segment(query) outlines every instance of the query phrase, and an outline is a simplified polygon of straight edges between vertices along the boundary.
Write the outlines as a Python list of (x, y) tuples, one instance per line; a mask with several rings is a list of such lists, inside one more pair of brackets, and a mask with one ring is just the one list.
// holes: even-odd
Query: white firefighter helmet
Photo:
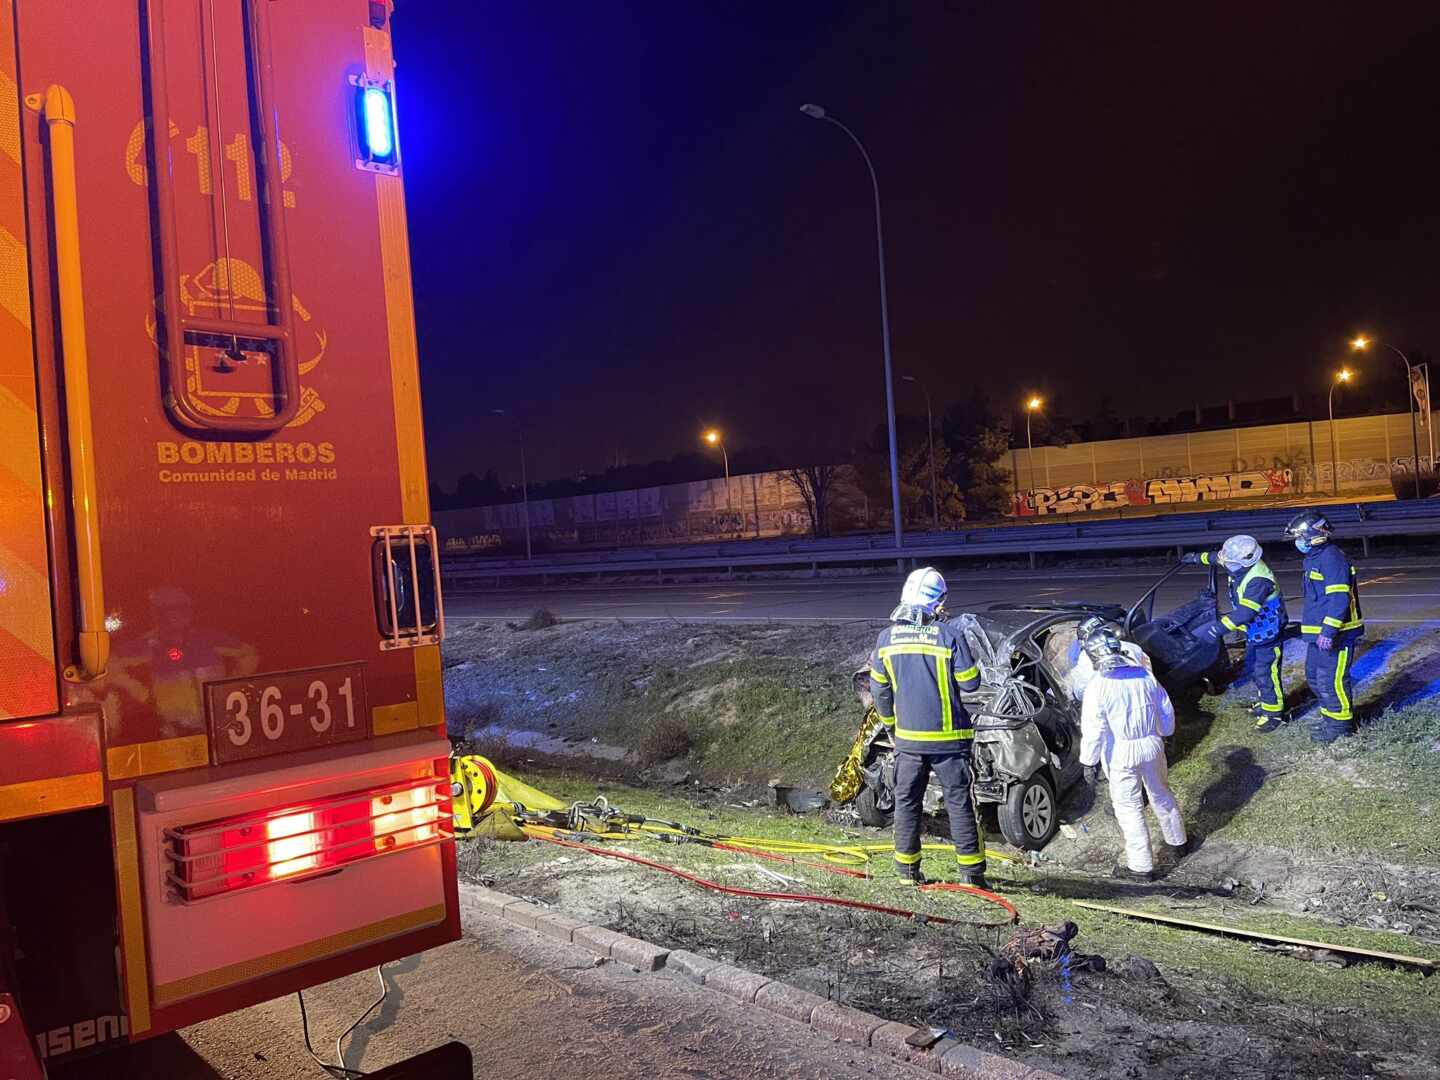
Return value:
[(1220, 548), (1219, 560), (1228, 572), (1235, 573), (1255, 566), (1261, 559), (1263, 550), (1258, 541), (1252, 536), (1242, 534), (1229, 537)]
[[(910, 622), (915, 614), (930, 619), (940, 617), (948, 591), (946, 583), (942, 575), (932, 567), (925, 567), (916, 570), (909, 575), (903, 587), (899, 605), (891, 619), (900, 617)], [(908, 619), (901, 613), (913, 613)]]

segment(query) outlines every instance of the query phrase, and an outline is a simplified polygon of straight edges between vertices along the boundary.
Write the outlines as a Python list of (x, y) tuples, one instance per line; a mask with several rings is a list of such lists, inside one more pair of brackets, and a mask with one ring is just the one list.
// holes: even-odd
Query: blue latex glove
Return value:
[(1334, 636), (1327, 633), (1320, 633), (1316, 639), (1316, 643), (1320, 650), (1328, 652), (1334, 650)]
[(1187, 552), (1182, 556), (1180, 561), (1182, 565), (1192, 566), (1201, 565), (1201, 555), (1197, 552)]

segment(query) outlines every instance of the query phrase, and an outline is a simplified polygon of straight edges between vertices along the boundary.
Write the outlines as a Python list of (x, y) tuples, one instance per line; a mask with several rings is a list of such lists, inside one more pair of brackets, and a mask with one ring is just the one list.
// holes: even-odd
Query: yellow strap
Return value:
[(1308, 572), (1309, 579), (1323, 581), (1324, 577), (1323, 573), (1313, 570)]
[(1261, 611), (1261, 605), (1258, 603), (1246, 597), (1241, 597), (1239, 601), (1241, 605), (1249, 608), (1257, 612)]
[(966, 682), (978, 677), (979, 673), (978, 665), (972, 665), (971, 667), (962, 672), (957, 673), (955, 676), (956, 682)]
[(914, 865), (920, 863), (922, 858), (922, 853), (918, 851), (913, 853), (903, 853), (898, 850), (894, 850), (894, 858), (896, 862), (906, 865)]
[(1325, 590), (1326, 594), (1343, 593), (1350, 593), (1350, 586), (1347, 584), (1333, 584), (1326, 586)]

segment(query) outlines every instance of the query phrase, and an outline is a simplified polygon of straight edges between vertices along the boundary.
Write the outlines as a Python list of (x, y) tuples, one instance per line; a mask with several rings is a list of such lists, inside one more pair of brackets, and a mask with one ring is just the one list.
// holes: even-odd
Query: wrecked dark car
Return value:
[[(1128, 609), (1109, 604), (996, 604), (949, 620), (964, 635), (982, 674), (979, 690), (961, 695), (974, 722), (973, 791), (978, 805), (994, 804), (1001, 833), (1009, 843), (1020, 849), (1042, 849), (1058, 831), (1060, 799), (1079, 778), (1080, 704), (1072, 690), (1070, 674), (1079, 656), (1078, 624), (1096, 614), (1120, 626), (1123, 638), (1139, 645), (1150, 658), (1156, 677), (1176, 699), (1199, 691), (1219, 693), (1235, 679), (1236, 665), (1227, 647), (1196, 637), (1196, 631), (1217, 616), (1216, 571), (1195, 598), (1170, 613), (1154, 614), (1157, 589), (1182, 568), (1175, 566)], [(853, 803), (862, 823), (879, 827), (890, 825), (894, 808), (894, 748), (892, 732), (880, 723), (870, 696), (868, 670), (854, 675), (854, 687), (867, 712), (849, 756), (838, 770), (830, 793), (835, 803)], [(927, 814), (943, 810), (943, 794), (933, 776), (924, 801)]]

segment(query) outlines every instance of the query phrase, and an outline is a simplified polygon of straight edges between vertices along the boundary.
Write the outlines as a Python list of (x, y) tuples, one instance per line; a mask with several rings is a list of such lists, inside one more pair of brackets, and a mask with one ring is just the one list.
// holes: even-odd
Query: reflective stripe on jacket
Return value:
[(1358, 636), (1363, 630), (1363, 616), (1359, 602), (1356, 570), (1343, 551), (1329, 540), (1307, 555), (1302, 568), (1304, 600), (1301, 631), (1304, 636), (1317, 636), (1323, 629), (1333, 636)]
[[(1261, 561), (1238, 576), (1227, 572), (1231, 610), (1220, 617), (1220, 622), (1230, 631), (1244, 631), (1250, 639), (1259, 644), (1266, 644), (1278, 638), (1288, 620), (1283, 596), (1274, 575), (1265, 562)], [(1201, 564), (1220, 566), (1219, 552), (1206, 552), (1201, 555)]]
[(967, 746), (974, 736), (968, 713), (960, 699), (960, 691), (973, 691), (980, 686), (979, 670), (961, 634), (947, 623), (935, 622), (924, 624), (896, 623), (881, 631), (870, 659), (870, 683), (879, 719), (895, 728), (896, 749), (917, 753), (948, 753)]

